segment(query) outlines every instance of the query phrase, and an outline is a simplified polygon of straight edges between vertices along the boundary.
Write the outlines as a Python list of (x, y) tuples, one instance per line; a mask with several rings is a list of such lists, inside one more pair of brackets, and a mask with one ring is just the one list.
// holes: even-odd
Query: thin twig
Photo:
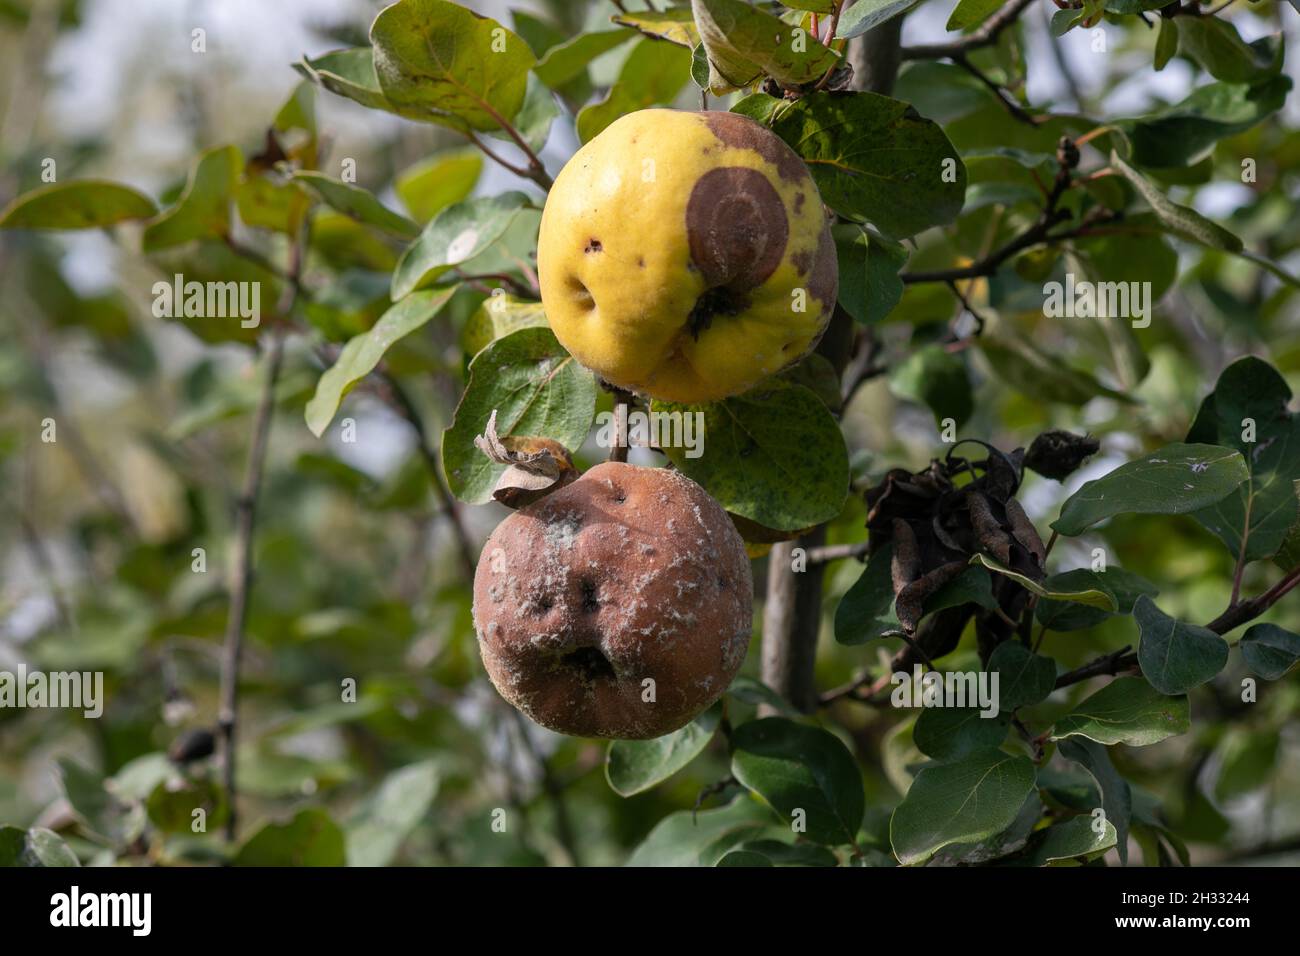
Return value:
[(230, 574), (230, 598), (221, 669), (220, 709), (218, 722), (222, 742), (224, 787), (228, 810), (225, 826), (225, 838), (229, 842), (236, 840), (238, 819), (237, 808), (236, 756), (239, 668), (253, 576), (252, 549), (257, 499), (260, 487), (274, 403), (276, 385), (283, 358), (283, 329), (275, 328), (271, 333), (265, 381), (253, 425), (253, 433), (240, 496), (237, 502), (233, 559)]
[(1114, 675), (1138, 668), (1137, 654), (1130, 653), (1131, 645), (1126, 645), (1121, 649), (1101, 656), (1073, 670), (1059, 676), (1056, 681), (1055, 688), (1059, 689), (1099, 675)]
[(971, 62), (964, 54), (958, 53), (951, 57), (952, 62), (961, 67), (977, 79), (990, 90), (993, 95), (1012, 117), (1030, 126), (1038, 126), (1044, 121), (1045, 117), (1037, 117), (1029, 113), (1017, 103), (1003, 87), (991, 79)]
[(429, 442), (427, 430), (413, 400), (397, 380), (388, 371), (381, 371), (380, 376), (392, 400), (391, 404), (408, 423), (416, 434), (418, 451), (430, 477), (431, 484), (439, 501), (440, 512), (447, 517), (455, 537), (462, 566), (468, 581), (473, 582), (477, 563), (473, 545), (456, 503), (444, 482), (437, 454)]
[(901, 55), (903, 60), (915, 60), (951, 58), (979, 48), (994, 44), (1003, 30), (1010, 26), (1034, 0), (1010, 0), (1006, 4), (986, 20), (978, 29), (956, 40), (950, 42), (902, 47)]
[(563, 788), (557, 779), (549, 762), (536, 746), (529, 733), (528, 722), (520, 712), (513, 707), (507, 707), (516, 722), (519, 735), (530, 757), (537, 766), (540, 774), (543, 791), (554, 812), (557, 838), (574, 866), (581, 866), (581, 860)]
[(233, 554), (230, 572), (230, 601), (222, 655), (218, 725), (222, 745), (223, 781), (228, 813), (225, 825), (225, 839), (234, 843), (238, 822), (236, 761), (239, 672), (253, 576), (252, 554), (257, 505), (275, 402), (275, 393), (283, 358), (285, 324), (296, 302), (310, 226), (305, 226), (290, 247), (289, 282), (285, 285), (275, 311), (276, 321), (270, 333), (265, 381), (253, 422), (253, 432), (236, 512)]
[(1263, 593), (1253, 598), (1232, 605), (1205, 627), (1221, 635), (1261, 615), (1286, 594), (1300, 584), (1300, 564), (1287, 572), (1283, 579)]
[(869, 542), (863, 541), (846, 544), (829, 545), (808, 549), (806, 559), (808, 564), (820, 564), (847, 558), (860, 558), (867, 554)]

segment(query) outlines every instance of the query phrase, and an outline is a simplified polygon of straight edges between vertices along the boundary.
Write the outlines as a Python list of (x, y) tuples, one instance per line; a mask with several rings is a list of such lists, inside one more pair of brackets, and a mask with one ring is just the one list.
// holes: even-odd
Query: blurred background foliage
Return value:
[[(210, 757), (182, 764), (164, 756), (215, 722), (233, 509), (263, 373), (256, 353), (227, 333), (152, 317), (150, 287), (173, 273), (258, 276), (268, 313), (279, 279), (212, 242), (153, 257), (103, 231), (55, 234), (5, 232), (0, 240), (0, 665), (105, 671), (108, 706), (97, 722), (68, 711), (0, 711), (0, 822), (57, 830), (84, 862), (216, 860), (222, 807)], [(330, 349), (370, 326), (388, 304), (388, 276), (403, 245), (395, 238), (324, 209), (316, 214), (306, 270), (305, 332), (288, 340), (255, 536), (256, 578), (243, 671), (240, 757), (245, 862), (333, 862), (434, 864), (620, 864), (670, 813), (669, 830), (729, 768), (721, 740), (663, 786), (624, 799), (603, 778), (604, 745), (549, 734), (519, 718), (492, 691), (479, 664), (463, 560), (416, 435), (379, 380), (357, 388), (339, 413), (355, 421), (354, 443), (336, 425), (316, 440), (302, 417)], [(932, 408), (968, 407), (961, 432), (1012, 450), (1052, 426), (1099, 436), (1103, 452), (1065, 485), (1029, 475), (1020, 499), (1042, 529), (1071, 490), (1141, 452), (1181, 438), (1221, 369), (1243, 353), (1263, 354), (1300, 389), (1300, 313), (1295, 289), (1236, 257), (1155, 237), (1081, 242), (1079, 251), (1165, 291), (1139, 349), (1089, 321), (1045, 321), (1040, 284), (1059, 262), (1030, 262), (966, 290), (1018, 336), (1138, 401), (1128, 405), (1091, 390), (1044, 401), (1057, 376), (1050, 368), (997, 369), (979, 349), (963, 352), (955, 374), (914, 364), (963, 311), (944, 284), (914, 285), (874, 328), (885, 373), (865, 381), (841, 416), (859, 490), (893, 467), (919, 468), (941, 451)], [(181, 193), (194, 154), (233, 141), (252, 157), (300, 80), (288, 64), (360, 42), (380, 5), (357, 0), (162, 2), (4, 0), (0, 5), (0, 200), (39, 185), (43, 159), (56, 160), (59, 181), (92, 176), (127, 182), (168, 203)], [(1202, 861), (1295, 847), (1300, 831), (1300, 691), (1293, 680), (1270, 684), (1256, 707), (1237, 704), (1238, 661), (1194, 697), (1192, 733), (1114, 757)], [(1107, 52), (1093, 53), (1084, 30), (1053, 40), (1034, 8), (983, 60), (1039, 108), (1114, 117), (1152, 114), (1205, 78), (1184, 57), (1151, 74), (1155, 33), (1134, 16), (1106, 21)], [(459, 197), (538, 189), (479, 156), (449, 130), (404, 121), (322, 93), (314, 106), (321, 170), (354, 159), (358, 182), (419, 224)], [(909, 266), (933, 269), (979, 256), (1038, 200), (1024, 175), (978, 154), (1031, 136), (975, 82), (948, 63), (907, 62), (894, 93), (940, 124), (968, 159), (972, 186), (956, 228), (924, 234)], [(1300, 133), (1294, 100), (1267, 121), (1219, 141), (1205, 159), (1168, 177), (1173, 196), (1224, 222), (1253, 248), (1296, 271), (1300, 261)], [(1086, 566), (1096, 545), (1161, 587), (1166, 612), (1201, 623), (1221, 612), (1232, 583), (1233, 558), (1191, 519), (1133, 516), (1057, 546), (1054, 568)], [(433, 443), (448, 424), (465, 380), (467, 328), (486, 291), (463, 286), (443, 315), (389, 350), (384, 369), (414, 404)], [(863, 764), (871, 826), (881, 823), (907, 783), (911, 717), (842, 703), (822, 715)], [(539, 52), (616, 12), (609, 3), (470, 3), (518, 30)], [(553, 172), (576, 147), (575, 110), (600, 97), (647, 41), (602, 53), (568, 85), (543, 156)], [(830, 641), (830, 614), (862, 566), (846, 560), (827, 576), (818, 686), (841, 685), (875, 653)], [(1118, 616), (1088, 630), (1052, 635), (1050, 649), (1067, 667), (1136, 640), (1132, 619)], [(1232, 18), (1249, 37), (1297, 25), (1286, 5), (1238, 3)], [(905, 42), (940, 38), (949, 5), (930, 0), (908, 15)], [(830, 543), (862, 540), (865, 510), (855, 495), (828, 533)], [(475, 548), (506, 512), (494, 505), (459, 509)], [(1260, 561), (1247, 567), (1245, 594), (1263, 589), (1277, 572)], [(1300, 601), (1286, 599), (1264, 619), (1300, 627)], [(283, 259), (285, 237), (257, 232), (268, 258)], [(694, 109), (700, 94), (684, 75), (673, 102)], [(190, 809), (210, 809), (209, 835), (190, 833)], [(505, 835), (490, 827), (493, 809), (506, 808), (513, 822)], [(972, 641), (949, 659), (953, 669), (976, 663)], [(192, 28), (207, 30), (207, 53), (191, 52)], [(44, 418), (57, 420), (58, 442), (39, 441)], [(745, 674), (757, 674), (758, 618)], [(346, 679), (357, 681), (357, 703), (339, 702)], [(1241, 183), (1242, 160), (1256, 161), (1257, 181)], [(732, 698), (733, 715), (754, 707)]]

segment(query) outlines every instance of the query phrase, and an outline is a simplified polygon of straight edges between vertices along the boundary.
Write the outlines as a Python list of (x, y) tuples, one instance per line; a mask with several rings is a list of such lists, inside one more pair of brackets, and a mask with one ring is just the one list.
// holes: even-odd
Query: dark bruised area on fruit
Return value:
[(710, 111), (701, 113), (711, 132), (726, 146), (753, 150), (776, 167), (782, 179), (791, 182), (810, 179), (806, 167), (797, 154), (781, 139), (761, 124), (741, 114), (717, 111)]
[(748, 293), (768, 278), (779, 267), (789, 239), (789, 221), (779, 194), (762, 172), (746, 167), (724, 167), (709, 171), (697, 180), (687, 204), (686, 222), (691, 259), (707, 286), (695, 303), (687, 325), (696, 339), (717, 315), (737, 315), (749, 305)]
[(560, 660), (561, 666), (576, 671), (581, 679), (586, 682), (616, 677), (612, 663), (598, 647), (591, 646), (578, 648), (564, 655)]

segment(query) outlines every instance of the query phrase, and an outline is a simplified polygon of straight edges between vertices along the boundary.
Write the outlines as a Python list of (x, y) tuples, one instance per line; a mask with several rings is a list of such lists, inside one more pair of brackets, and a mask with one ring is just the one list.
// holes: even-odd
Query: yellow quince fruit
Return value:
[(551, 328), (570, 354), (611, 384), (663, 400), (686, 403), (715, 401), (745, 391), (813, 350), (831, 317), (837, 294), (837, 256), (819, 193), (803, 161), (768, 128), (740, 114), (647, 109), (621, 117), (579, 150), (559, 173), (547, 199), (540, 227), (538, 256), (541, 297)]

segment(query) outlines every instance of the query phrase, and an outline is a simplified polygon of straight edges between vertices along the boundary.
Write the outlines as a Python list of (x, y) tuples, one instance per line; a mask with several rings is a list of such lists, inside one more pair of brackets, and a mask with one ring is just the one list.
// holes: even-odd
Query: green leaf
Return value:
[(1163, 613), (1150, 598), (1143, 596), (1135, 603), (1134, 614), (1140, 633), (1138, 659), (1143, 673), (1151, 684), (1162, 693), (1170, 695), (1181, 694), (1210, 680), (1222, 670), (1228, 659), (1228, 645), (1221, 636), (1207, 628), (1179, 621)]
[(483, 434), (492, 411), (497, 411), (497, 432), (502, 438), (513, 436), (549, 437), (574, 451), (586, 441), (595, 413), (597, 386), (594, 376), (580, 365), (562, 348), (549, 328), (525, 328), (496, 341), (475, 356), (469, 367), (469, 382), (455, 412), (453, 423), (444, 433), (441, 452), (444, 470), (453, 494), (470, 505), (489, 502), (495, 485), (505, 466), (493, 463), (474, 445), (474, 438)]
[(1190, 730), (1190, 714), (1186, 695), (1172, 697), (1163, 695), (1143, 678), (1131, 676), (1116, 678), (1095, 694), (1080, 703), (1067, 715), (1056, 722), (1051, 739), (1059, 740), (1074, 736), (1081, 736), (1105, 745), (1123, 743), (1133, 746), (1146, 746)]
[[(992, 571), (1012, 579), (1031, 592), (1041, 597), (1061, 601), (1068, 601), (1113, 612), (1118, 609), (1114, 597), (1107, 590), (1094, 588), (1086, 584), (1080, 589), (1055, 590), (1026, 576), (1003, 565), (996, 559), (988, 555), (980, 553), (971, 557), (971, 564), (980, 564)], [(1076, 587), (1072, 581), (1070, 587)]]
[(879, 549), (869, 557), (866, 567), (838, 604), (834, 616), (834, 632), (837, 643), (848, 645), (858, 645), (883, 636), (888, 632), (899, 630), (901, 626), (893, 609), (895, 596), (891, 576), (892, 546), (887, 545)]
[(395, 189), (403, 204), (417, 222), (425, 224), (446, 207), (468, 197), (481, 175), (484, 159), (477, 149), (467, 149), (441, 152), (403, 171), (396, 179)]
[(803, 820), (809, 840), (834, 846), (854, 842), (865, 811), (865, 800), (859, 766), (840, 740), (823, 730), (776, 716), (741, 724), (733, 733), (732, 773), (743, 785), (760, 795), (773, 808), (787, 825)]
[(352, 100), (368, 108), (385, 111), (411, 119), (462, 128), (464, 124), (455, 118), (431, 113), (423, 107), (403, 106), (388, 100), (380, 86), (375, 70), (373, 48), (366, 46), (331, 52), (315, 59), (304, 58), (294, 67), (304, 76), (334, 93)]
[(536, 61), (525, 41), (496, 22), (447, 0), (400, 0), (382, 10), (371, 26), (370, 37), (374, 50), (374, 70), (386, 100), (409, 109), (422, 109), (457, 128), (484, 131), (496, 130), (515, 117), (524, 103), (528, 74)]
[(689, 7), (672, 7), (664, 10), (640, 10), (622, 13), (612, 18), (612, 22), (619, 25), (631, 27), (650, 37), (656, 37), (693, 50), (701, 42), (694, 21), (693, 13)]
[(998, 645), (989, 657), (985, 670), (991, 673), (996, 672), (999, 676), (997, 699), (1002, 711), (1011, 712), (1021, 707), (1036, 704), (1046, 699), (1055, 690), (1056, 666), (1053, 659), (1034, 653), (1018, 640), (1010, 639)]
[(76, 856), (58, 835), (47, 829), (35, 828), (27, 830), (7, 825), (0, 827), (0, 868), (21, 867), (76, 867), (80, 865)]
[(251, 227), (271, 230), (290, 236), (296, 235), (309, 210), (316, 201), (313, 195), (293, 180), (281, 181), (278, 176), (262, 173), (248, 176), (234, 185), (234, 199), (241, 221)]
[[(844, 217), (869, 220), (887, 236), (903, 239), (929, 227), (951, 223), (962, 209), (967, 179), (965, 167), (943, 130), (904, 102), (868, 92), (830, 94), (821, 91), (775, 108), (770, 127), (805, 160), (825, 202)], [(762, 107), (763, 102), (754, 96), (737, 105), (738, 113)]]
[(431, 760), (404, 767), (389, 774), (346, 825), (346, 857), (349, 866), (389, 866), (397, 856), (404, 841), (428, 814), (439, 786), (439, 771)]
[(559, 89), (582, 74), (593, 59), (629, 40), (634, 34), (632, 30), (618, 29), (606, 31), (581, 33), (577, 36), (550, 48), (533, 69), (538, 78), (551, 89)]
[(163, 833), (182, 834), (194, 833), (195, 810), (202, 810), (205, 824), (209, 831), (215, 830), (226, 818), (227, 809), (224, 794), (212, 780), (190, 780), (178, 781), (174, 776), (155, 785), (146, 802), (146, 812), (150, 822)]
[[(547, 142), (551, 126), (560, 113), (555, 94), (533, 74), (528, 78), (524, 103), (514, 118), (514, 124), (521, 137), (535, 153), (540, 153)], [(508, 141), (512, 140), (508, 132), (500, 131), (489, 134), (497, 138)]]
[(1061, 755), (1079, 764), (1086, 770), (1096, 783), (1107, 822), (1114, 827), (1116, 845), (1121, 865), (1127, 865), (1127, 838), (1132, 815), (1132, 795), (1130, 786), (1116, 770), (1105, 747), (1091, 740), (1073, 737), (1061, 741), (1059, 747)]
[(981, 566), (970, 566), (961, 572), (957, 577), (943, 585), (940, 589), (926, 598), (923, 604), (922, 616), (967, 603), (974, 603), (990, 611), (999, 605), (992, 592), (992, 578), (988, 571)]
[(142, 239), (142, 249), (147, 252), (201, 238), (219, 238), (228, 234), (230, 229), (230, 206), (243, 162), (242, 155), (236, 146), (212, 148), (202, 153), (196, 162), (184, 191), (176, 204), (147, 226)]
[(694, 812), (688, 810), (672, 813), (660, 820), (627, 860), (626, 866), (654, 867), (713, 866), (729, 851), (769, 829), (770, 811), (745, 794), (723, 807)]
[(1047, 591), (1067, 592), (1093, 589), (1109, 594), (1115, 600), (1116, 610), (1045, 598), (1039, 601), (1035, 608), (1035, 618), (1048, 629), (1065, 632), (1093, 627), (1115, 614), (1130, 614), (1138, 597), (1144, 594), (1154, 598), (1159, 592), (1158, 588), (1139, 576), (1119, 567), (1108, 567), (1103, 573), (1085, 569), (1076, 569), (1049, 576), (1042, 584)]
[(787, 844), (774, 839), (766, 839), (742, 843), (738, 849), (730, 851), (716, 864), (721, 867), (740, 866), (785, 866), (808, 867), (832, 867), (838, 865), (838, 860), (832, 852), (824, 847), (807, 843)]
[(1278, 680), (1300, 659), (1300, 635), (1273, 624), (1261, 623), (1252, 625), (1245, 633), (1238, 645), (1248, 667), (1256, 674), (1268, 680)]
[(144, 831), (145, 813), (140, 803), (120, 799), (106, 787), (103, 778), (68, 758), (60, 758), (57, 762), (64, 792), (73, 809), (85, 822), (90, 831), (114, 845), (123, 846), (132, 842)]
[(788, 88), (817, 80), (838, 62), (839, 56), (806, 32), (798, 31), (775, 16), (740, 0), (692, 0), (695, 23), (710, 63), (710, 90), (719, 95), (750, 85), (765, 74)]
[(1026, 757), (1012, 756), (992, 748), (968, 754), (955, 761), (927, 767), (919, 772), (903, 800), (894, 811), (890, 825), (891, 845), (902, 865), (922, 864), (941, 849), (955, 843), (973, 843), (998, 834), (1013, 822), (1035, 784), (1034, 764)]
[(1102, 832), (1098, 833), (1090, 816), (1076, 816), (1035, 833), (1023, 857), (1010, 861), (1011, 865), (1044, 866), (1081, 857), (1088, 861), (1098, 857), (1117, 844), (1118, 833), (1110, 820), (1104, 821)]
[(1063, 504), (1060, 517), (1051, 526), (1062, 535), (1076, 536), (1101, 521), (1119, 514), (1181, 514), (1205, 508), (1230, 494), (1248, 477), (1247, 468), (1239, 451), (1215, 445), (1175, 443), (1167, 445), (1145, 457), (1122, 465), (1103, 477), (1086, 483)]
[(920, 0), (859, 0), (842, 13), (836, 31), (836, 38), (854, 38), (908, 10)]
[(300, 811), (287, 823), (268, 823), (255, 832), (240, 848), (232, 862), (233, 866), (272, 867), (316, 867), (343, 866), (347, 862), (344, 833), (323, 809), (305, 809)]
[(356, 186), (337, 180), (315, 171), (295, 171), (294, 180), (304, 183), (330, 207), (366, 225), (370, 225), (403, 239), (412, 239), (421, 233), (420, 227), (414, 222), (384, 206), (373, 194)]
[(621, 69), (618, 80), (612, 87), (604, 100), (584, 107), (577, 115), (577, 130), (580, 141), (586, 144), (622, 115), (658, 104), (671, 102), (690, 79), (691, 51), (654, 40), (643, 40), (635, 45)]
[(351, 339), (341, 351), (333, 366), (324, 373), (317, 384), (315, 393), (304, 409), (307, 427), (319, 438), (333, 419), (343, 398), (358, 382), (372, 371), (395, 342), (421, 327), (433, 318), (451, 298), (455, 289), (445, 288), (412, 293), (389, 308), (370, 330)]
[(1111, 164), (1135, 189), (1151, 208), (1161, 223), (1174, 235), (1213, 248), (1235, 253), (1242, 251), (1243, 243), (1237, 236), (1188, 207), (1177, 204), (1168, 199), (1158, 188), (1112, 151)]
[(432, 282), (451, 269), (483, 252), (506, 231), (514, 218), (529, 202), (527, 196), (519, 192), (508, 192), (501, 195), (470, 199), (445, 208), (423, 230), (415, 241), (403, 254), (392, 276), (392, 299), (398, 300), (424, 285)]
[(1036, 401), (1059, 403), (1078, 406), (1098, 397), (1106, 397), (1125, 404), (1134, 404), (1132, 396), (1108, 388), (1090, 374), (1071, 366), (1056, 354), (1045, 351), (1024, 335), (1003, 333), (995, 335), (983, 335), (978, 338), (979, 347), (999, 377), (1016, 390)]
[(808, 388), (773, 378), (747, 393), (706, 405), (681, 405), (654, 400), (652, 410), (685, 414), (704, 413), (704, 454), (689, 458), (682, 447), (664, 451), (683, 474), (700, 484), (729, 511), (774, 530), (793, 531), (811, 527), (838, 516), (847, 496), (849, 477), (847, 450), (837, 422), (821, 400)]
[(903, 297), (904, 285), (897, 275), (908, 259), (908, 248), (856, 223), (840, 223), (831, 228), (835, 240), (839, 273), (838, 303), (859, 323), (870, 325), (883, 321)]
[(736, 699), (755, 706), (765, 705), (780, 713), (797, 718), (801, 714), (771, 688), (754, 678), (742, 674), (735, 678), (726, 692)]
[(972, 389), (965, 361), (961, 355), (950, 351), (938, 344), (929, 344), (917, 349), (891, 371), (889, 378), (890, 389), (898, 396), (930, 407), (938, 426), (942, 427), (945, 419), (953, 419), (959, 428), (968, 420), (974, 409)]
[(1005, 739), (1010, 723), (1009, 711), (985, 718), (978, 707), (924, 708), (913, 726), (912, 737), (916, 748), (926, 755), (941, 761), (955, 760), (973, 753), (998, 748)]
[(494, 341), (522, 328), (549, 328), (549, 324), (541, 303), (517, 298), (504, 293), (494, 294), (487, 298), (467, 321), (461, 336), (461, 343), (467, 355), (472, 356)]
[(1249, 355), (1234, 362), (1222, 372), (1213, 392), (1204, 399), (1188, 435), (1188, 440), (1213, 443), (1241, 451), (1251, 476), (1232, 494), (1192, 516), (1221, 539), (1232, 555), (1241, 555), (1243, 530), (1249, 525), (1244, 556), (1249, 561), (1271, 557), (1279, 551), (1290, 532), (1299, 525), (1295, 481), (1300, 474), (1300, 417), (1287, 410), (1293, 393), (1275, 367), (1260, 359)]
[(1154, 70), (1158, 72), (1163, 70), (1170, 60), (1177, 54), (1179, 46), (1179, 29), (1176, 23), (1178, 18), (1168, 19), (1161, 18), (1155, 49), (1153, 65)]
[(126, 220), (148, 218), (158, 211), (152, 200), (130, 187), (104, 180), (80, 180), (44, 186), (18, 196), (10, 202), (0, 214), (0, 229), (79, 229), (105, 227)]
[(1003, 0), (959, 0), (947, 21), (945, 29), (952, 31), (967, 31), (981, 24), (995, 12), (1003, 6)]
[(715, 704), (686, 726), (670, 734), (650, 740), (611, 740), (606, 756), (605, 769), (606, 779), (613, 790), (621, 796), (628, 797), (646, 791), (681, 770), (703, 751), (713, 737), (720, 721), (722, 709), (720, 704)]
[(1230, 83), (1258, 84), (1278, 72), (1281, 67), (1281, 59), (1275, 44), (1272, 50), (1267, 43), (1247, 44), (1242, 40), (1235, 26), (1223, 18), (1212, 16), (1186, 16), (1172, 19), (1177, 28), (1178, 48), (1218, 80)]
[(1115, 121), (1131, 145), (1130, 161), (1136, 166), (1157, 168), (1182, 166), (1194, 161), (1221, 139), (1237, 134), (1255, 125), (1282, 107), (1291, 88), (1291, 80), (1285, 76), (1277, 76), (1260, 85), (1214, 83), (1199, 87), (1181, 102), (1144, 117)]

